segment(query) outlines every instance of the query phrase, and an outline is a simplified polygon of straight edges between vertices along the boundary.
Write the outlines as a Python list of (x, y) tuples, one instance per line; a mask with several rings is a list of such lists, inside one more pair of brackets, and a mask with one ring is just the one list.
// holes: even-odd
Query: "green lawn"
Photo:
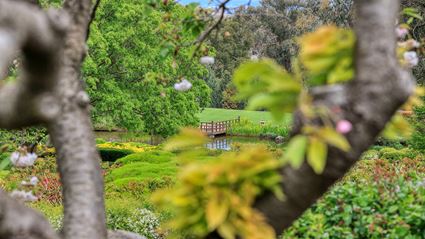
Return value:
[[(270, 113), (265, 111), (259, 111), (237, 110), (225, 109), (209, 108), (205, 108), (202, 112), (198, 114), (201, 122), (215, 121), (219, 121), (235, 119), (239, 116), (243, 119), (251, 120), (253, 123), (258, 123), (263, 120), (267, 122), (273, 122), (273, 119)], [(291, 119), (291, 115), (289, 113), (284, 119), (284, 121), (289, 123)]]

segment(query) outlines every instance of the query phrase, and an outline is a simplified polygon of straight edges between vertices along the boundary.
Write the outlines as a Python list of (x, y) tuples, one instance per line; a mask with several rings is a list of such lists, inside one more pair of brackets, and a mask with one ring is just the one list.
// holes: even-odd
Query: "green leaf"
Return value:
[(235, 71), (233, 80), (238, 90), (238, 99), (248, 99), (248, 107), (251, 109), (267, 109), (271, 112), (275, 119), (280, 119), (285, 112), (292, 111), (296, 107), (299, 93), (301, 92), (302, 87), (300, 82), (287, 72), (279, 65), (273, 61), (268, 59), (255, 62), (251, 61), (244, 63)]
[(3, 170), (9, 167), (11, 164), (9, 157), (5, 157), (0, 163), (0, 170)]
[(403, 10), (403, 14), (407, 16), (409, 16), (415, 18), (419, 20), (423, 20), (423, 18), (420, 14), (419, 10), (415, 8), (404, 8)]
[(307, 147), (308, 140), (307, 136), (301, 135), (296, 135), (298, 136), (293, 137), (288, 144), (288, 146), (286, 152), (284, 156), (287, 161), (291, 164), (291, 166), (297, 169), (301, 166), (303, 161), (305, 157), (306, 145)]
[(309, 137), (309, 143), (307, 156), (307, 160), (311, 167), (312, 167), (316, 174), (321, 174), (325, 168), (327, 155), (327, 145), (317, 137)]

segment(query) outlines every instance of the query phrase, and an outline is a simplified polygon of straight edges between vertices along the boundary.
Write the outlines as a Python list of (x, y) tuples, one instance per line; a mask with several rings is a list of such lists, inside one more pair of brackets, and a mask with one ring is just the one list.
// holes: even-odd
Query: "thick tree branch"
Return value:
[(0, 238), (15, 239), (21, 238), (30, 239), (58, 239), (58, 236), (44, 217), (35, 211), (24, 206), (12, 199), (7, 196), (6, 193), (0, 190)]
[(61, 22), (56, 22), (54, 10), (47, 14), (36, 8), (22, 2), (0, 1), (0, 78), (2, 78), (1, 73), (6, 72), (9, 66), (18, 53), (22, 53), (23, 57), (23, 66), (21, 75), (16, 82), (6, 84), (0, 87), (0, 127), (11, 129), (27, 126), (38, 123), (45, 123), (55, 116), (58, 111), (58, 107), (55, 103), (54, 97), (51, 93), (58, 75), (59, 66), (58, 61), (60, 53), (60, 49), (66, 25)]
[(61, 75), (55, 91), (58, 96), (61, 112), (48, 126), (51, 137), (57, 152), (57, 162), (63, 188), (64, 221), (63, 234), (65, 239), (103, 239), (107, 237), (104, 201), (102, 171), (100, 165), (100, 158), (96, 150), (95, 139), (92, 126), (90, 121), (89, 108), (90, 99), (84, 91), (80, 68), (87, 51), (86, 36), (91, 17), (92, 9), (91, 0), (65, 0), (64, 7), (71, 17), (71, 26), (65, 41), (64, 54), (61, 60), (62, 64)]
[[(286, 228), (320, 197), (326, 192), (329, 187), (342, 177), (359, 158), (362, 153), (373, 144), (376, 138), (396, 111), (407, 99), (413, 89), (413, 81), (411, 75), (400, 68), (395, 55), (396, 38), (394, 34), (395, 21), (398, 13), (399, 1), (393, 0), (357, 0), (357, 11), (356, 32), (358, 39), (356, 50), (356, 79), (344, 86), (322, 88), (319, 94), (315, 94), (315, 103), (332, 107), (340, 107), (342, 110), (339, 117), (346, 119), (353, 123), (353, 130), (346, 136), (352, 147), (350, 152), (344, 153), (334, 148), (330, 149), (327, 160), (326, 168), (323, 174), (317, 176), (306, 163), (297, 171), (287, 166), (281, 170), (284, 180), (282, 187), (286, 195), (286, 200), (282, 203), (270, 194), (258, 199), (256, 207), (266, 215), (271, 225), (279, 232)], [(299, 114), (295, 119), (295, 131), (298, 132), (302, 125)]]

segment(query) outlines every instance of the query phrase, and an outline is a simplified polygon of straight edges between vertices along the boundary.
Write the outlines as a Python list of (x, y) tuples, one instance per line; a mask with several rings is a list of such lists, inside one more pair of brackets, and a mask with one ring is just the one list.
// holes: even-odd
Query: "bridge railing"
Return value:
[(240, 115), (238, 118), (230, 120), (223, 121), (219, 121), (215, 122), (216, 121), (206, 122), (201, 122), (200, 124), (200, 128), (202, 132), (209, 134), (223, 134), (227, 132), (227, 130), (231, 128), (233, 124), (241, 122), (240, 121)]

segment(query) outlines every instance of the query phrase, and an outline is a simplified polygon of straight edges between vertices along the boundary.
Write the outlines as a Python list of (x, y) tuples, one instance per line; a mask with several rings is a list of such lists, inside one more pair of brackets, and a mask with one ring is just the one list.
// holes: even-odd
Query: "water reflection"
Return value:
[(227, 150), (232, 150), (235, 144), (258, 144), (256, 143), (271, 145), (276, 145), (274, 141), (271, 141), (266, 139), (262, 139), (255, 137), (249, 137), (229, 136), (225, 136), (223, 137), (211, 138), (209, 143), (208, 143), (204, 146), (209, 149)]
[[(112, 142), (117, 142), (121, 143), (128, 142), (134, 142), (145, 143), (153, 145), (157, 145), (163, 143), (164, 139), (160, 137), (156, 136), (152, 137), (142, 133), (124, 132), (113, 132), (97, 131), (95, 133), (97, 138), (101, 138), (107, 141)], [(252, 144), (261, 143), (271, 145), (275, 145), (274, 141), (272, 141), (265, 139), (261, 139), (257, 137), (251, 137), (229, 136), (222, 136), (224, 137), (211, 138), (209, 142), (204, 146), (209, 149), (227, 150), (225, 151), (232, 150), (234, 147), (235, 143), (239, 144)]]
[(206, 148), (211, 149), (227, 150), (231, 150), (231, 144), (233, 143), (233, 139), (228, 137), (222, 137), (218, 138), (212, 138), (210, 142), (206, 144)]

